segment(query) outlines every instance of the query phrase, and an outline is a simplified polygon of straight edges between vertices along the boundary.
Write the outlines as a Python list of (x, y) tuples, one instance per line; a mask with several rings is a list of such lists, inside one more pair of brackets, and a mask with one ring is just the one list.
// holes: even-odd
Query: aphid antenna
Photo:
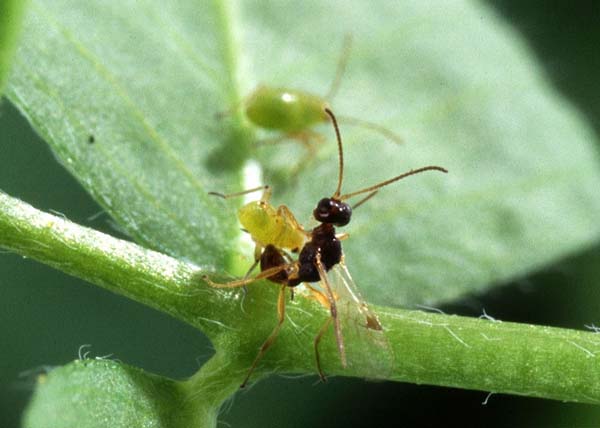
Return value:
[(225, 194), (217, 192), (208, 192), (208, 194), (226, 199), (242, 196), (251, 193), (261, 190), (262, 190), (266, 193), (270, 192), (272, 188), (268, 185), (262, 185), (264, 186), (260, 186), (242, 191), (229, 194)]
[[(346, 33), (343, 40), (342, 49), (338, 62), (335, 75), (328, 92), (324, 98), (329, 104), (337, 94), (344, 74), (347, 67), (349, 57), (352, 46), (353, 38), (351, 33)], [(378, 133), (392, 141), (398, 144), (402, 144), (404, 142), (402, 138), (392, 131), (378, 124), (368, 121), (349, 116), (338, 116), (339, 122), (350, 125), (372, 130)]]
[(334, 98), (338, 91), (344, 73), (346, 68), (351, 48), (352, 42), (352, 35), (348, 32), (344, 37), (342, 48), (342, 52), (338, 61), (335, 75), (328, 92), (324, 98), (329, 102)]

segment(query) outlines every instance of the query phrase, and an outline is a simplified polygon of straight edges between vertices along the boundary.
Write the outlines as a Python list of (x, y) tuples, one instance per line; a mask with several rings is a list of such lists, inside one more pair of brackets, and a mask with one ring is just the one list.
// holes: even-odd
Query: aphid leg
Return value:
[(260, 256), (262, 251), (262, 247), (258, 245), (256, 245), (255, 249), (254, 260), (253, 264), (250, 267), (244, 276), (243, 279), (245, 279), (249, 278), (251, 274), (258, 265), (260, 261)]
[(327, 380), (325, 375), (322, 369), (321, 364), (319, 350), (319, 344), (323, 336), (329, 327), (332, 321), (330, 316), (323, 325), (316, 336), (314, 340), (314, 345), (316, 364), (318, 373), (320, 378), (322, 382), (326, 382)]
[(239, 388), (244, 388), (249, 380), (251, 375), (255, 369), (258, 363), (275, 340), (285, 319), (285, 293), (286, 285), (282, 285), (278, 297), (277, 309), (278, 317), (278, 323), (272, 332), (262, 345), (243, 382)]
[(210, 286), (214, 288), (235, 288), (244, 286), (258, 280), (267, 278), (276, 274), (288, 268), (289, 264), (283, 264), (285, 265), (276, 266), (265, 270), (253, 277), (236, 280), (224, 283), (218, 283), (211, 280), (207, 275), (203, 275), (202, 279)]
[(307, 129), (299, 133), (289, 135), (289, 138), (296, 140), (304, 146), (306, 150), (304, 156), (292, 167), (290, 175), (293, 177), (297, 176), (301, 170), (303, 168), (309, 163), (313, 161), (316, 157), (317, 151), (317, 147), (325, 143), (325, 137), (321, 134), (312, 130)]
[(326, 140), (323, 135), (315, 131), (307, 129), (300, 133), (293, 136), (295, 138), (305, 147), (307, 151), (305, 155), (300, 164), (310, 161), (314, 159), (317, 153), (317, 146), (325, 144)]
[(320, 144), (325, 142), (325, 138), (319, 133), (308, 129), (300, 132), (283, 134), (275, 137), (263, 139), (256, 142), (257, 146), (271, 145), (275, 145), (287, 142), (297, 142), (303, 145), (306, 149), (305, 153), (297, 163), (290, 169), (290, 176), (295, 177), (306, 164), (310, 162), (316, 157), (317, 147)]
[[(243, 278), (244, 279), (248, 279), (254, 270), (258, 265), (260, 261), (260, 255), (258, 259), (255, 258), (255, 260), (246, 273)], [(247, 293), (247, 288), (244, 284), (243, 289), (244, 297)]]
[(267, 138), (256, 141), (256, 145), (258, 146), (265, 145), (276, 145), (282, 143), (282, 142), (290, 140), (290, 136), (286, 134), (282, 134), (271, 138)]
[(337, 311), (337, 307), (336, 300), (330, 285), (324, 265), (322, 264), (320, 254), (317, 254), (316, 261), (316, 266), (320, 275), (321, 283), (326, 292), (326, 295), (329, 301), (330, 314), (334, 324), (334, 330), (339, 353), (342, 366), (345, 368), (347, 366), (347, 362), (344, 343), (342, 333), (340, 320)]
[(300, 231), (304, 232), (304, 228), (303, 227), (297, 220), (291, 211), (288, 207), (284, 205), (280, 205), (277, 209), (277, 215), (281, 216), (284, 220), (285, 222), (290, 224), (295, 228)]
[(257, 243), (255, 243), (254, 254), (254, 259), (255, 261), (251, 268), (248, 272), (245, 277), (248, 277), (250, 272), (257, 266), (259, 262), (264, 249), (264, 248), (261, 244)]
[(267, 185), (263, 187), (263, 193), (261, 196), (261, 202), (265, 204), (268, 203), (272, 195), (272, 188), (268, 185)]

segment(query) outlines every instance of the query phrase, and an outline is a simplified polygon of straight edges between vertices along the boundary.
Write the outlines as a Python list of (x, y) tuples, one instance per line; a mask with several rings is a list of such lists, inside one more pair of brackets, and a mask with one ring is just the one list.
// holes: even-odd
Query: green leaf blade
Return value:
[[(211, 116), (226, 106), (226, 82), (215, 78), (227, 74), (207, 68), (200, 70), (171, 39), (160, 39), (160, 32), (148, 32), (161, 12), (149, 5), (136, 12), (136, 19), (131, 19), (132, 7), (119, 8), (101, 2), (82, 9), (72, 8), (66, 2), (34, 3), (27, 22), (28, 31), (19, 54), (9, 95), (50, 143), (61, 161), (120, 223), (137, 240), (172, 255), (188, 258), (202, 264), (225, 266), (227, 250), (236, 234), (235, 219), (222, 213), (206, 193), (239, 180), (239, 171), (230, 169), (215, 174), (210, 165), (212, 153), (235, 137), (240, 137), (230, 152), (239, 159), (244, 150), (244, 130), (239, 128), (225, 129)], [(125, 49), (133, 43), (139, 43), (133, 56)], [(176, 110), (168, 106), (178, 97)], [(205, 15), (214, 16), (217, 12), (208, 10)], [(115, 32), (111, 27), (120, 28), (122, 33)]]
[[(593, 213), (600, 211), (598, 159), (591, 146), (595, 137), (572, 107), (554, 93), (521, 41), (482, 5), (450, 4), (432, 10), (419, 2), (387, 5), (305, 3), (302, 7), (284, 1), (269, 5), (178, 2), (159, 8), (154, 4), (91, 2), (84, 7), (60, 1), (35, 2), (8, 94), (51, 144), (61, 160), (135, 239), (158, 250), (222, 270), (237, 263), (235, 202), (223, 204), (205, 195), (208, 190), (241, 190), (241, 166), (248, 157), (258, 157), (266, 173), (266, 182), (275, 185), (275, 204), (286, 203), (306, 225), (315, 202), (334, 191), (337, 162), (332, 130), (326, 125), (317, 129), (328, 138), (314, 162), (303, 169), (296, 182), (276, 180), (281, 169), (288, 170), (302, 155), (287, 143), (277, 147), (253, 146), (254, 135), (237, 115), (224, 121), (215, 120), (214, 113), (230, 108), (259, 83), (325, 93), (332, 78), (344, 33), (351, 32), (355, 39), (340, 91), (332, 105), (336, 113), (379, 123), (402, 135), (407, 143), (400, 147), (367, 131), (341, 124), (347, 161), (344, 187), (348, 192), (416, 167), (435, 163), (451, 170), (447, 177), (433, 172), (394, 185), (358, 209), (347, 231), (352, 237), (344, 243), (348, 265), (358, 285), (371, 300), (397, 305), (446, 302), (532, 271), (597, 241), (600, 230)], [(332, 29), (330, 15), (344, 25)], [(94, 134), (96, 144), (85, 143)]]
[[(596, 217), (600, 209), (600, 172), (595, 147), (596, 137), (579, 113), (549, 85), (541, 69), (517, 35), (483, 5), (470, 3), (450, 3), (431, 8), (419, 1), (390, 5), (321, 6), (315, 2), (304, 5), (301, 22), (286, 13), (291, 4), (279, 2), (265, 7), (249, 4), (242, 10), (246, 28), (267, 27), (260, 33), (248, 33), (255, 39), (248, 53), (256, 68), (267, 73), (260, 80), (325, 93), (332, 76), (345, 31), (352, 33), (354, 41), (347, 69), (332, 108), (340, 116), (352, 116), (384, 125), (403, 136), (406, 143), (400, 147), (369, 131), (340, 124), (345, 150), (345, 192), (353, 191), (421, 166), (434, 164), (446, 167), (450, 174), (426, 173), (392, 185), (354, 212), (352, 223), (343, 229), (351, 235), (344, 243), (347, 263), (354, 279), (370, 300), (389, 305), (441, 304), (471, 293), (482, 293), (494, 285), (518, 277), (598, 242), (600, 230)], [(317, 200), (333, 193), (337, 180), (337, 156), (332, 129), (322, 126), (327, 141), (311, 168), (306, 168), (297, 180), (300, 184), (275, 193), (277, 201), (289, 204), (301, 222), (308, 220)], [(278, 154), (261, 149), (263, 164), (275, 179), (284, 148)], [(325, 27), (324, 17), (334, 14), (339, 25), (307, 34), (303, 29)], [(269, 67), (265, 57), (279, 60)]]
[(36, 392), (24, 416), (24, 427), (33, 428), (53, 426), (57, 428), (74, 426), (87, 427), (119, 427), (146, 426), (170, 428), (175, 427), (181, 404), (185, 397), (178, 383), (114, 361), (97, 359), (89, 360), (75, 360), (67, 365), (38, 376)]
[(17, 46), (17, 40), (20, 32), (23, 13), (28, 2), (21, 0), (5, 0), (0, 3), (0, 95), (2, 92), (9, 74), (14, 52)]

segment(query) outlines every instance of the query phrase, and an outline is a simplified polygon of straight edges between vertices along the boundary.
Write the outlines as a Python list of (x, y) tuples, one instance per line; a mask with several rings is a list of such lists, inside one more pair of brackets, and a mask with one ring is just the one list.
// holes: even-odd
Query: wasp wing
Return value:
[(336, 304), (341, 323), (348, 361), (348, 365), (365, 369), (365, 377), (372, 378), (386, 378), (393, 371), (394, 363), (394, 355), (387, 339), (385, 330), (375, 312), (370, 309), (358, 290), (343, 260), (328, 272), (329, 281), (336, 300)]

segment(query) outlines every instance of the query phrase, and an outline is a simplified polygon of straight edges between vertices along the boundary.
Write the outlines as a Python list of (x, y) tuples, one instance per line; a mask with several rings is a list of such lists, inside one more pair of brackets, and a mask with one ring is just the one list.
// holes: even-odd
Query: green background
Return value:
[[(20, 416), (30, 394), (36, 370), (45, 366), (60, 365), (77, 358), (79, 345), (92, 344), (90, 357), (107, 355), (152, 372), (178, 378), (189, 376), (211, 353), (210, 345), (199, 332), (167, 316), (10, 253), (0, 256), (0, 324), (1, 328), (0, 387), (0, 427), (18, 426)], [(235, 426), (370, 426), (378, 419), (414, 426), (430, 426), (450, 423), (492, 426), (595, 426), (600, 413), (594, 406), (567, 404), (544, 400), (495, 395), (482, 407), (486, 393), (392, 383), (369, 383), (354, 379), (332, 379), (327, 386), (316, 384), (316, 377), (290, 379), (273, 377), (235, 396), (230, 405), (225, 406), (221, 420)], [(492, 5), (522, 32), (536, 52), (556, 87), (585, 113), (596, 130), (600, 130), (600, 88), (596, 79), (600, 72), (600, 27), (598, 23), (600, 7), (596, 2), (496, 1)], [(569, 260), (565, 260), (534, 275), (496, 288), (486, 296), (469, 296), (452, 306), (442, 308), (445, 312), (479, 316), (483, 310), (499, 319), (582, 329), (585, 324), (600, 323), (600, 247)], [(40, 209), (62, 212), (74, 222), (117, 234), (106, 214), (95, 216), (101, 210), (55, 160), (46, 146), (7, 102), (3, 102), (0, 113), (0, 187), (11, 196), (19, 197)]]

